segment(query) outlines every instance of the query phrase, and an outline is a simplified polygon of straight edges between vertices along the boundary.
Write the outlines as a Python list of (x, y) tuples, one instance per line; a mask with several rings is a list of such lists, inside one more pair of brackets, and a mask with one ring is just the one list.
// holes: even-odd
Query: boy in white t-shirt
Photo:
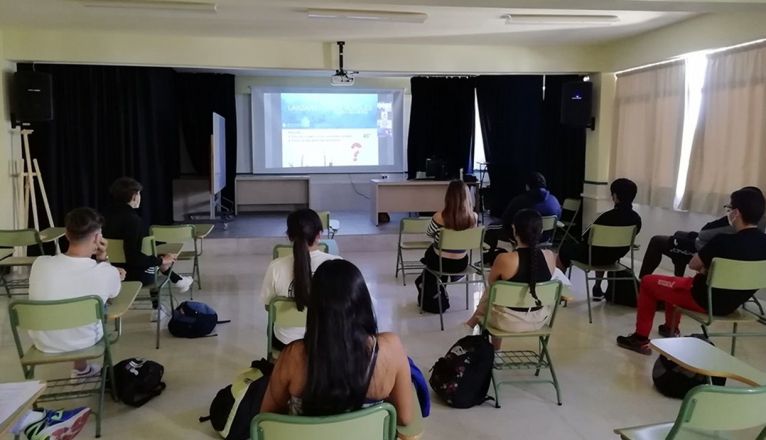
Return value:
[[(267, 306), (274, 297), (278, 296), (294, 298), (300, 311), (307, 305), (311, 276), (318, 266), (325, 261), (340, 258), (320, 251), (319, 247), (322, 228), (321, 220), (316, 212), (310, 209), (301, 209), (291, 213), (287, 219), (287, 235), (293, 245), (293, 254), (273, 260), (267, 268), (261, 291), (261, 300)], [(282, 327), (274, 326), (272, 344), (274, 348), (279, 349), (296, 340), (304, 338), (305, 327)]]
[[(69, 247), (66, 253), (53, 256), (41, 256), (36, 259), (31, 269), (29, 284), (29, 296), (30, 300), (52, 301), (94, 295), (101, 297), (105, 303), (119, 293), (121, 280), (126, 273), (112, 266), (107, 262), (106, 249), (106, 242), (101, 235), (103, 217), (91, 208), (78, 208), (69, 212), (65, 217), (66, 233)], [(46, 353), (58, 353), (86, 349), (98, 343), (104, 335), (101, 323), (96, 322), (78, 328), (44, 331), (28, 331), (36, 349)], [(98, 375), (98, 366), (90, 365), (84, 360), (78, 360), (74, 362), (73, 378)]]

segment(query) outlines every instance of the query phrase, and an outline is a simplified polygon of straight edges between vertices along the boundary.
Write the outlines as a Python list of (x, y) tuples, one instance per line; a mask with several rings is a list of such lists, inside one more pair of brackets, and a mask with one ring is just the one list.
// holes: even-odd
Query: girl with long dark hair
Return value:
[(412, 387), (409, 366), (405, 351), (398, 337), (392, 333), (379, 333), (370, 295), (360, 271), (352, 263), (342, 260), (326, 261), (318, 267), (312, 279), (305, 336), (303, 340), (293, 342), (283, 350), (274, 369), (260, 411), (316, 416), (331, 415), (357, 410), (369, 404), (387, 401), (393, 404), (397, 411), (398, 425), (408, 425), (413, 410)]
[[(442, 228), (459, 231), (476, 227), (478, 220), (478, 216), (474, 211), (470, 193), (466, 184), (458, 179), (449, 183), (445, 196), (444, 209), (434, 214), (428, 227), (426, 233), (434, 242), (426, 251), (421, 261), (427, 267), (433, 270), (439, 270), (439, 252), (438, 245)], [(449, 307), (449, 300), (445, 290), (439, 291), (436, 278), (428, 272), (424, 270), (415, 281), (418, 292), (418, 300), (425, 312), (438, 313), (438, 295), (442, 295), (442, 311), (446, 311)], [(442, 268), (445, 272), (460, 272), (466, 269), (468, 262), (467, 251), (462, 249), (441, 250)]]
[[(499, 280), (526, 283), (529, 287), (529, 293), (537, 302), (535, 283), (551, 280), (556, 269), (556, 257), (552, 251), (537, 248), (542, 232), (542, 218), (536, 210), (524, 209), (516, 213), (509, 233), (516, 238), (517, 246), (513, 252), (499, 254), (493, 263), (489, 277), (489, 285)], [(489, 324), (498, 329), (508, 332), (520, 332), (537, 330), (546, 324), (551, 312), (548, 307), (539, 305), (529, 309), (493, 306)], [(489, 293), (486, 289), (475, 312), (465, 325), (472, 329), (482, 321), (487, 312)], [(493, 338), (493, 343), (497, 349), (501, 340)]]
[[(339, 258), (319, 250), (320, 238), (322, 230), (322, 223), (317, 213), (310, 209), (300, 209), (289, 214), (287, 218), (287, 235), (292, 244), (293, 250), (291, 255), (273, 260), (267, 268), (261, 291), (261, 299), (266, 306), (275, 296), (289, 297), (294, 299), (298, 310), (303, 310), (309, 302), (311, 277), (314, 270), (325, 261)], [(304, 327), (281, 327), (275, 326), (273, 345), (276, 349), (281, 349), (292, 341), (302, 338), (305, 331)]]

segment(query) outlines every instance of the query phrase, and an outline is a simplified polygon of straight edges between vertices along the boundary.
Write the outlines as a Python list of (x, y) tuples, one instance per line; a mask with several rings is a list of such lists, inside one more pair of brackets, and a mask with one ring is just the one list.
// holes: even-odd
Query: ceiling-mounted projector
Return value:
[(341, 41), (337, 42), (339, 54), (339, 67), (331, 78), (331, 86), (353, 86), (355, 81), (353, 75), (359, 73), (354, 71), (348, 71), (344, 70), (343, 63), (343, 49), (345, 42)]

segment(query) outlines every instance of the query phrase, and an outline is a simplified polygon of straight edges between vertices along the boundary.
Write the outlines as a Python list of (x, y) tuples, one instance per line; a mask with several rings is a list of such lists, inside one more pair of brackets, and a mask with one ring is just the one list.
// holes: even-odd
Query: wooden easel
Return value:
[(39, 166), (37, 160), (31, 157), (28, 136), (34, 132), (30, 129), (22, 128), (20, 132), (23, 148), (23, 166), (21, 171), (17, 174), (19, 181), (18, 188), (23, 188), (23, 205), (19, 217), (21, 220), (20, 227), (28, 227), (28, 217), (31, 201), (31, 206), (34, 228), (39, 231), (41, 230), (38, 215), (37, 198), (35, 188), (35, 181), (39, 186), (41, 199), (42, 199), (49, 226), (53, 227), (54, 225), (45, 187), (41, 175)]

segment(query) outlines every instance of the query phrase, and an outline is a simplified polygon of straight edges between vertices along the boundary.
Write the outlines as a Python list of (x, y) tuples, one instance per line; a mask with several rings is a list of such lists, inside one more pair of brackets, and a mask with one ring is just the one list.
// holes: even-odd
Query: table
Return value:
[[(441, 210), (444, 206), (444, 198), (450, 181), (424, 180), (406, 180), (390, 178), (388, 179), (371, 179), (371, 220), (377, 227), (379, 214), (387, 212), (435, 212)], [(474, 189), (479, 184), (475, 182), (470, 183), (465, 183)]]
[(14, 249), (8, 248), (1, 248), (0, 251), (0, 260), (1, 260), (9, 256), (13, 255), (14, 251)]
[(202, 239), (207, 237), (211, 232), (214, 228), (215, 224), (206, 224), (194, 224), (194, 239)]
[(157, 255), (172, 254), (176, 254), (180, 253), (183, 247), (183, 244), (175, 243), (162, 243), (164, 244), (157, 245), (156, 248)]
[(39, 232), (40, 241), (44, 243), (57, 240), (65, 235), (66, 229), (63, 227), (51, 227), (43, 230)]
[(107, 317), (110, 319), (119, 319), (130, 308), (142, 287), (142, 283), (138, 281), (126, 281), (121, 283), (121, 287), (118, 295), (110, 300), (107, 309)]
[(310, 198), (310, 176), (254, 175), (246, 175), (240, 174), (235, 177), (235, 216), (245, 207), (262, 207), (290, 205), (291, 210), (296, 206), (309, 206)]
[(672, 361), (693, 372), (708, 376), (723, 377), (730, 378), (754, 387), (766, 385), (766, 374), (710, 344), (700, 339), (693, 337), (681, 337), (677, 338), (669, 338), (653, 339), (650, 343), (651, 347)]
[[(31, 409), (35, 401), (42, 395), (46, 388), (45, 382), (33, 381), (32, 382), (39, 382), (39, 388), (26, 399), (10, 416), (4, 420), (0, 420), (0, 436), (2, 436), (8, 432), (19, 419), (21, 416), (25, 415), (27, 411)], [(12, 383), (0, 384), (0, 391), (6, 388), (16, 385), (22, 385), (24, 384)]]

